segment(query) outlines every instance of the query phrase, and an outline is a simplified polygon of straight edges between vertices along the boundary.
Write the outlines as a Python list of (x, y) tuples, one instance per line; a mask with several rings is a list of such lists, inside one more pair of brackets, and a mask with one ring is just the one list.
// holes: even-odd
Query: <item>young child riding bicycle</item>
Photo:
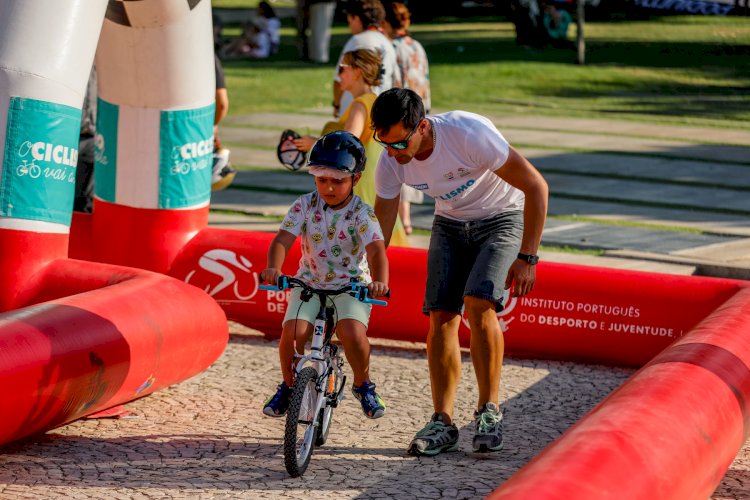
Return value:
[[(303, 195), (294, 202), (268, 250), (267, 267), (261, 274), (262, 281), (274, 284), (282, 274), (281, 268), (293, 243), (300, 235), (302, 256), (295, 277), (316, 288), (335, 290), (349, 284), (352, 279), (368, 284), (369, 295), (375, 299), (388, 293), (388, 262), (381, 229), (372, 209), (352, 192), (365, 167), (366, 157), (361, 141), (347, 131), (335, 131), (321, 137), (312, 148), (308, 163), (309, 173), (315, 176), (316, 191)], [(336, 312), (336, 334), (343, 346), (354, 376), (353, 394), (359, 401), (367, 418), (379, 418), (385, 413), (386, 405), (377, 393), (369, 375), (370, 346), (366, 333), (372, 306), (346, 294), (329, 298)], [(288, 411), (294, 379), (294, 353), (304, 354), (305, 343), (311, 336), (316, 315), (320, 306), (317, 296), (304, 303), (300, 297), (301, 288), (294, 288), (291, 294), (284, 319), (279, 347), (279, 355), (283, 379), (275, 394), (266, 401), (262, 412), (268, 416), (281, 417)]]

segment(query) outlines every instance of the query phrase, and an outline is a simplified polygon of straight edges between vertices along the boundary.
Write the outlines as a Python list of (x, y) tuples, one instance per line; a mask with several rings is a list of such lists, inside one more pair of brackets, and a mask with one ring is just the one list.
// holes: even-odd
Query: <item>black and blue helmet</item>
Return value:
[(352, 174), (353, 175), (361, 172), (365, 169), (366, 159), (366, 155), (364, 147), (359, 139), (351, 133), (344, 131), (334, 131), (320, 137), (314, 145), (310, 152), (308, 163), (308, 167), (312, 167), (316, 166), (328, 168)]

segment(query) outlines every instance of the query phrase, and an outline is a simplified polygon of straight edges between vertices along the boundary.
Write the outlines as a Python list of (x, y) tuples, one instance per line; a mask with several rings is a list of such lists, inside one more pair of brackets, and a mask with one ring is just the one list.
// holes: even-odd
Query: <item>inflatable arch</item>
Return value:
[[(213, 88), (210, 47), (210, 6), (208, 0), (121, 1), (93, 2), (42, 0), (31, 2), (0, 0), (0, 120), (7, 116), (7, 126), (0, 127), (0, 143), (5, 145), (0, 201), (0, 271), (10, 285), (0, 292), (0, 338), (5, 348), (0, 369), (2, 380), (44, 379), (14, 401), (28, 415), (13, 432), (0, 436), (1, 443), (26, 435), (32, 421), (38, 431), (160, 387), (144, 369), (131, 377), (136, 364), (178, 367), (181, 360), (195, 355), (194, 374), (218, 355), (226, 339), (225, 317), (277, 334), (285, 305), (284, 295), (258, 290), (258, 278), (272, 234), (207, 228), (210, 178), (205, 145), (209, 138)], [(641, 370), (493, 494), (504, 498), (706, 498), (713, 491), (748, 434), (747, 403), (750, 397), (750, 297), (747, 282), (656, 274), (547, 263), (541, 263), (538, 286), (531, 297), (508, 300), (499, 316), (509, 354), (638, 366)], [(31, 157), (39, 168), (55, 168), (48, 162), (69, 159), (77, 137), (73, 115), (79, 112), (97, 29), (104, 16), (96, 59), (100, 82), (94, 214), (74, 214), (69, 230), (71, 187), (47, 179), (32, 191)], [(393, 247), (389, 251), (394, 299), (388, 313), (372, 316), (371, 335), (406, 340), (424, 340), (428, 321), (419, 312), (425, 279), (425, 251)], [(21, 375), (25, 337), (39, 336), (38, 358), (63, 361), (64, 353), (86, 352), (85, 366), (69, 378), (84, 382), (63, 391), (48, 373), (74, 373), (70, 365), (38, 375)], [(120, 363), (105, 360), (98, 350), (60, 343), (50, 350), (49, 331), (61, 335), (74, 329), (91, 331), (75, 341), (115, 345)], [(31, 54), (21, 28), (34, 25), (45, 31), (50, 43), (32, 50), (48, 64), (25, 66), (18, 54)], [(149, 346), (151, 332), (169, 327), (194, 340), (195, 345)], [(42, 130), (51, 135), (33, 152), (22, 147), (23, 133)], [(56, 12), (40, 25), (33, 10)], [(164, 327), (152, 324), (168, 302)], [(147, 287), (151, 293), (145, 301), (132, 298)], [(166, 377), (173, 382), (190, 374), (170, 372)], [(101, 390), (102, 365), (111, 382)], [(67, 243), (71, 257), (101, 264), (64, 259)], [(295, 255), (290, 256), (287, 272), (294, 272)], [(469, 330), (462, 325), (461, 340), (466, 344)], [(191, 318), (191, 325), (179, 325), (180, 316)], [(36, 418), (47, 411), (55, 418)]]
[[(134, 268), (67, 259), (81, 111), (88, 76), (98, 42), (106, 57), (99, 62), (104, 86), (101, 103), (102, 130), (112, 132), (135, 176), (113, 166), (96, 180), (102, 196), (121, 197), (134, 204), (161, 203), (193, 213), (192, 205), (207, 207), (208, 192), (198, 180), (159, 181), (159, 174), (148, 161), (151, 145), (137, 142), (150, 134), (133, 134), (129, 131), (159, 129), (161, 116), (166, 116), (162, 132), (172, 141), (212, 136), (213, 66), (209, 1), (123, 2), (56, 0), (18, 1), (0, 0), (0, 142), (3, 160), (0, 178), (0, 365), (0, 382), (6, 389), (0, 397), (0, 445), (146, 395), (199, 373), (220, 357), (228, 339), (226, 317), (216, 302), (194, 287), (161, 274)], [(162, 84), (166, 72), (180, 72), (180, 92)], [(137, 69), (139, 75), (130, 77), (119, 65)], [(178, 56), (184, 51), (196, 54), (195, 60)], [(122, 51), (139, 49), (140, 59)], [(199, 151), (185, 149), (191, 159)], [(149, 83), (148, 92), (137, 86)]]

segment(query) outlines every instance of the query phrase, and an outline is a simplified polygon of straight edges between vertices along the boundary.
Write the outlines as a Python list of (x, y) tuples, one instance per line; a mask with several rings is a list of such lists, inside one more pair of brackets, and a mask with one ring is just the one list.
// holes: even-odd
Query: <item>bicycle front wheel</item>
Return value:
[(289, 410), (287, 414), (284, 441), (284, 456), (286, 469), (292, 477), (299, 477), (304, 473), (309, 463), (320, 426), (319, 418), (319, 412), (316, 412), (318, 397), (324, 396), (316, 389), (317, 371), (312, 367), (306, 367), (298, 374), (293, 387)]

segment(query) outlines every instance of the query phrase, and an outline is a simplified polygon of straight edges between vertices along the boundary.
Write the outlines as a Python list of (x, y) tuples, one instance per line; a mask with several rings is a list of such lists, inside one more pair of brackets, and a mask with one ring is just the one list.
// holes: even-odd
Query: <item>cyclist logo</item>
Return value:
[[(27, 175), (32, 178), (37, 179), (41, 174), (41, 169), (35, 162), (35, 158), (31, 157), (30, 163), (28, 159), (22, 159), (21, 164), (16, 167), (16, 174), (20, 177)], [(19, 146), (18, 155), (19, 158), (24, 158), (30, 153), (33, 146), (31, 142), (26, 141)]]
[[(214, 249), (206, 252), (199, 258), (198, 264), (201, 269), (221, 278), (220, 282), (214, 286), (208, 285), (203, 289), (211, 296), (217, 296), (221, 291), (230, 287), (237, 301), (246, 302), (253, 298), (259, 290), (259, 274), (251, 270), (252, 264), (247, 258), (230, 250), (220, 249)], [(192, 270), (186, 275), (185, 282), (190, 283), (198, 270)], [(248, 288), (251, 292), (244, 295), (241, 292), (241, 286), (246, 284), (250, 281)], [(222, 300), (222, 302), (228, 302), (236, 300)]]
[(171, 156), (172, 164), (170, 171), (171, 175), (176, 175), (180, 174), (184, 175), (188, 174), (191, 170), (191, 164), (187, 161), (183, 161), (182, 157), (180, 153), (180, 148), (176, 146), (172, 148)]
[[(502, 332), (508, 331), (509, 325), (514, 319), (514, 317), (509, 317), (510, 314), (517, 305), (517, 297), (510, 298), (509, 290), (504, 290), (503, 294), (502, 303), (503, 307), (502, 311), (497, 312), (496, 315), (501, 328)], [(462, 322), (467, 328), (471, 328), (466, 317), (464, 308), (462, 308), (461, 315)]]

